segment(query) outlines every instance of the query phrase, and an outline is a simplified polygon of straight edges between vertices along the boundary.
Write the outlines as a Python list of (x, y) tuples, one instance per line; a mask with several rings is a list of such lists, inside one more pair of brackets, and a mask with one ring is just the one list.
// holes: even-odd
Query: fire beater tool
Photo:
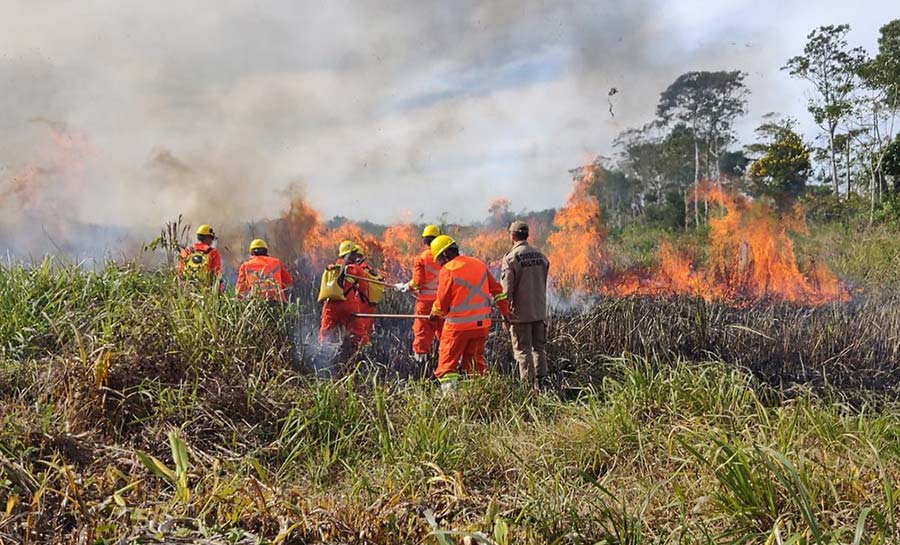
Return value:
[(365, 281), (386, 287), (395, 288), (395, 285), (390, 283), (385, 282), (369, 278), (345, 273), (347, 277)]
[(355, 317), (372, 318), (386, 318), (409, 319), (428, 319), (430, 315), (414, 314), (390, 314), (368, 313), (353, 313), (352, 315)]

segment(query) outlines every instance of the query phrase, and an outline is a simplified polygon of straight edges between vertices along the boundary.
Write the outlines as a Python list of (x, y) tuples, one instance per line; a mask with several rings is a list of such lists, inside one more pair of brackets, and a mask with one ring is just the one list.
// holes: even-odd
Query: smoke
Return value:
[[(88, 252), (121, 251), (123, 233), (138, 241), (153, 237), (162, 223), (183, 214), (188, 222), (236, 227), (261, 218), (278, 217), (288, 206), (282, 189), (299, 178), (309, 201), (327, 217), (335, 215), (389, 222), (408, 210), (427, 220), (446, 212), (450, 220), (469, 221), (483, 216), (481, 204), (498, 195), (511, 199), (513, 209), (538, 209), (563, 205), (570, 183), (565, 171), (609, 149), (617, 132), (650, 120), (660, 91), (679, 74), (690, 69), (741, 69), (750, 72), (755, 113), (803, 108), (800, 94), (787, 101), (777, 67), (797, 50), (782, 43), (786, 28), (748, 23), (757, 3), (725, 6), (713, 2), (673, 3), (654, 0), (616, 0), (609, 2), (508, 0), (425, 3), (416, 1), (307, 3), (285, 0), (267, 3), (186, 1), (173, 5), (103, 1), (89, 3), (9, 2), (0, 25), (0, 200), (0, 242), (20, 254), (39, 254), (63, 245)], [(54, 123), (90, 146), (73, 167), (57, 165)], [(10, 188), (20, 186), (22, 172), (33, 172), (28, 206)], [(787, 21), (796, 12), (772, 6), (773, 22)], [(802, 39), (809, 24), (789, 31)]]

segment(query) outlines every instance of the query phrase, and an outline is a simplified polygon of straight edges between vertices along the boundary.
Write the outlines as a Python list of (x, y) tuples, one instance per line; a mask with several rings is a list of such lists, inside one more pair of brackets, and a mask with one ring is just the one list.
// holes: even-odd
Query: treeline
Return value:
[(822, 220), (852, 217), (869, 225), (881, 220), (900, 224), (900, 122), (900, 19), (881, 26), (877, 52), (873, 54), (848, 44), (849, 25), (823, 25), (810, 33), (802, 53), (787, 60), (781, 69), (808, 83), (808, 109), (820, 130), (814, 135), (799, 135), (796, 120), (767, 113), (752, 143), (739, 143), (734, 131), (736, 121), (746, 114), (749, 91), (742, 71), (698, 71), (681, 74), (660, 95), (655, 118), (642, 127), (623, 131), (615, 141), (616, 157), (596, 159), (592, 165), (571, 170), (573, 177), (583, 176), (585, 168), (595, 169), (595, 192), (603, 207), (606, 222), (616, 229), (635, 222), (675, 228), (687, 228), (705, 224), (710, 210), (703, 200), (691, 197), (700, 183), (721, 184), (773, 202), (780, 207), (790, 206), (801, 197), (809, 213)]

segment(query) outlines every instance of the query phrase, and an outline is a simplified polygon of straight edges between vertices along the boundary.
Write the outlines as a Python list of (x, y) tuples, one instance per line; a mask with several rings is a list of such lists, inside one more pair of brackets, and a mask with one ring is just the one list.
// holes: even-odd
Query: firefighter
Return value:
[(364, 319), (354, 316), (357, 312), (368, 312), (368, 282), (364, 280), (366, 272), (362, 265), (364, 258), (361, 248), (351, 240), (345, 240), (340, 243), (338, 251), (338, 260), (327, 268), (323, 276), (323, 289), (326, 284), (325, 279), (332, 277), (337, 293), (331, 295), (320, 292), (320, 300), (323, 304), (319, 335), (319, 343), (341, 343), (347, 334), (354, 348), (359, 348), (369, 342), (369, 323)]
[(196, 229), (197, 242), (190, 246), (183, 248), (180, 253), (177, 272), (180, 277), (207, 286), (211, 286), (217, 283), (220, 292), (224, 290), (224, 281), (222, 277), (222, 266), (221, 257), (216, 247), (217, 238), (213, 229), (209, 224), (203, 224)]
[(521, 380), (535, 387), (543, 383), (548, 373), (546, 350), (547, 316), (546, 289), (549, 267), (549, 261), (541, 251), (528, 243), (529, 231), (528, 225), (522, 221), (515, 221), (510, 225), (509, 230), (512, 247), (502, 260), (501, 269), (501, 284), (508, 297), (510, 313), (508, 330), (511, 336), (513, 353), (518, 365)]
[[(396, 284), (395, 288), (401, 292), (412, 291), (416, 296), (415, 314), (422, 315), (429, 315), (437, 295), (438, 279), (441, 267), (436, 263), (430, 249), (430, 244), (436, 237), (441, 235), (440, 229), (434, 225), (427, 225), (422, 232), (422, 238), (425, 249), (415, 257), (413, 265), (413, 277), (409, 282)], [(440, 340), (442, 320), (431, 320), (422, 318), (414, 320), (412, 327), (414, 339), (412, 344), (413, 358), (420, 363), (426, 360), (435, 339)]]
[(249, 250), (251, 257), (240, 266), (237, 279), (236, 290), (238, 298), (243, 299), (250, 295), (256, 295), (270, 301), (283, 303), (287, 301), (287, 291), (292, 284), (292, 278), (289, 272), (279, 259), (268, 255), (268, 247), (265, 241), (261, 239), (255, 239), (250, 243)]
[[(362, 248), (356, 244), (354, 253), (349, 256), (362, 272), (363, 277), (375, 281), (371, 282), (357, 279), (359, 283), (360, 308), (359, 312), (371, 314), (376, 312), (377, 305), (381, 303), (384, 297), (384, 278), (368, 263), (367, 258)], [(363, 340), (362, 344), (368, 344), (374, 327), (374, 317), (357, 317), (354, 321), (355, 328), (359, 337)]]
[(441, 383), (442, 390), (450, 390), (458, 381), (460, 364), (468, 375), (482, 375), (486, 373), (484, 357), (485, 346), (491, 324), (491, 305), (496, 304), (505, 322), (509, 314), (509, 307), (501, 285), (493, 276), (483, 262), (473, 257), (460, 255), (456, 241), (447, 235), (439, 235), (432, 241), (430, 247), (433, 258), (442, 267), (439, 275), (438, 292), (430, 314), (432, 319), (444, 318), (444, 324), (441, 338), (438, 363), (435, 375)]

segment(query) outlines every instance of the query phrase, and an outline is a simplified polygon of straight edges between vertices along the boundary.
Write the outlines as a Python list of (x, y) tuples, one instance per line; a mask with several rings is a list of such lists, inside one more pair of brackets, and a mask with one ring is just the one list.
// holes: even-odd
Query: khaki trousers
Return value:
[(521, 379), (529, 383), (534, 383), (537, 378), (545, 377), (548, 373), (548, 366), (546, 352), (546, 323), (542, 321), (525, 323), (510, 323), (510, 332), (514, 357), (518, 365)]

